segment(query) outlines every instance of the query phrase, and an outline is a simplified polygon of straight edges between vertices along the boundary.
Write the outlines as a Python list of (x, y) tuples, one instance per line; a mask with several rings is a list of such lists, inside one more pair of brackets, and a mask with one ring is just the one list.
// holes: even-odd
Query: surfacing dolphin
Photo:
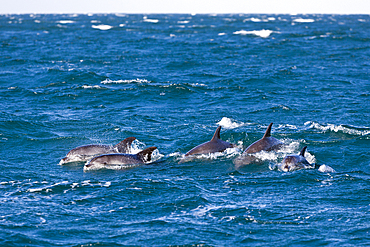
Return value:
[(220, 139), (220, 134), (221, 126), (219, 126), (216, 130), (214, 134), (212, 139), (209, 141), (199, 145), (195, 147), (186, 153), (185, 156), (200, 154), (205, 154), (218, 152), (222, 152), (228, 148), (230, 148), (234, 147), (234, 145)]
[(287, 155), (283, 160), (280, 166), (279, 165), (279, 169), (286, 172), (303, 169), (314, 168), (315, 168), (315, 165), (308, 162), (304, 156), (307, 146), (303, 147), (299, 155)]
[(238, 166), (249, 165), (247, 164), (253, 163), (257, 161), (257, 157), (251, 154), (253, 154), (257, 153), (261, 151), (272, 151), (277, 150), (283, 146), (283, 142), (271, 136), (271, 130), (273, 123), (270, 123), (263, 137), (246, 148), (246, 149), (242, 154), (242, 155), (234, 160), (234, 164)]
[(152, 152), (156, 149), (158, 148), (155, 147), (150, 147), (136, 154), (122, 154), (124, 153), (116, 154), (106, 154), (98, 156), (93, 158), (84, 166), (84, 170), (92, 169), (97, 168), (95, 169), (103, 168), (107, 168), (110, 166), (122, 165), (126, 165), (143, 164), (151, 161), (152, 156)]
[(245, 154), (249, 154), (256, 153), (262, 151), (271, 151), (279, 149), (283, 144), (281, 141), (271, 136), (271, 130), (273, 123), (270, 123), (263, 137), (259, 140), (255, 142), (246, 148), (246, 150), (242, 153)]
[(114, 146), (111, 145), (95, 144), (80, 146), (69, 151), (65, 158), (61, 159), (59, 165), (61, 165), (72, 162), (85, 162), (98, 155), (112, 153), (129, 153), (131, 149), (131, 146), (132, 142), (137, 138), (133, 137), (128, 137), (116, 145)]

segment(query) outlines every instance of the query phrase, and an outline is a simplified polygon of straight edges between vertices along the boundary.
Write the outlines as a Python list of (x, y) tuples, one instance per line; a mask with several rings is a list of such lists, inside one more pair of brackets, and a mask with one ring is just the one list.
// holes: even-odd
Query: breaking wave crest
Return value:
[(333, 132), (341, 133), (358, 136), (361, 136), (370, 134), (370, 129), (357, 127), (346, 125), (342, 125), (326, 124), (326, 125), (311, 121), (309, 121), (305, 123), (305, 125), (312, 129), (316, 129), (322, 131), (322, 132), (326, 132), (330, 131)]

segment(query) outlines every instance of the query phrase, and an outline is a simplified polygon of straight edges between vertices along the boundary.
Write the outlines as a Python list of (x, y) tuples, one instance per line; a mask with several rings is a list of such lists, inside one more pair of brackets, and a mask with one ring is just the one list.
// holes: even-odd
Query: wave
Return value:
[(363, 128), (345, 125), (341, 125), (327, 124), (326, 125), (320, 124), (316, 122), (310, 121), (307, 122), (303, 124), (310, 127), (309, 128), (320, 130), (320, 131), (325, 132), (331, 131), (332, 132), (342, 133), (351, 135), (360, 136), (366, 135), (370, 134), (370, 129), (368, 128)]

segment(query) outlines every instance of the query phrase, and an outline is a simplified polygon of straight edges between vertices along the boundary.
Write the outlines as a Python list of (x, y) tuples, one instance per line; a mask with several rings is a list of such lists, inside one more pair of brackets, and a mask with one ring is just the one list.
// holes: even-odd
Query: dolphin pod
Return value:
[[(116, 165), (143, 164), (150, 162), (152, 159), (152, 152), (158, 148), (156, 147), (150, 147), (136, 154), (130, 154), (132, 142), (137, 138), (134, 137), (128, 137), (116, 145), (94, 145), (96, 144), (82, 146), (75, 148), (68, 152), (65, 158), (61, 159), (59, 164), (61, 165), (72, 162), (87, 162), (84, 167), (86, 170), (95, 168), (108, 167)], [(236, 169), (237, 168), (254, 163), (259, 163), (258, 159), (255, 154), (262, 151), (266, 151), (266, 152), (279, 150), (284, 144), (283, 142), (271, 136), (271, 131), (273, 123), (270, 123), (265, 132), (262, 138), (256, 141), (247, 147), (241, 155), (233, 160)], [(224, 150), (235, 147), (234, 144), (221, 140), (220, 136), (221, 126), (219, 126), (216, 130), (211, 140), (201, 144), (193, 148), (184, 155), (185, 157), (203, 154), (207, 154), (226, 151)], [(299, 155), (287, 155), (279, 166), (279, 169), (283, 171), (291, 171), (308, 168), (313, 168), (316, 166), (308, 162), (304, 156), (307, 146), (305, 146), (301, 151)]]

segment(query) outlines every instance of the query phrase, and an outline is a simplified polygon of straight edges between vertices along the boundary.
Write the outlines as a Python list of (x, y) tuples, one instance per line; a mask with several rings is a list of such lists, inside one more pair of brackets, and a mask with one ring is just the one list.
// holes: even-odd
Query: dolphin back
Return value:
[(119, 143), (114, 146), (118, 151), (120, 153), (130, 153), (131, 149), (131, 146), (132, 142), (137, 138), (133, 137), (129, 137), (125, 139)]
[(137, 158), (143, 162), (144, 163), (151, 161), (152, 156), (152, 152), (156, 149), (158, 148), (156, 147), (150, 147), (136, 154)]

